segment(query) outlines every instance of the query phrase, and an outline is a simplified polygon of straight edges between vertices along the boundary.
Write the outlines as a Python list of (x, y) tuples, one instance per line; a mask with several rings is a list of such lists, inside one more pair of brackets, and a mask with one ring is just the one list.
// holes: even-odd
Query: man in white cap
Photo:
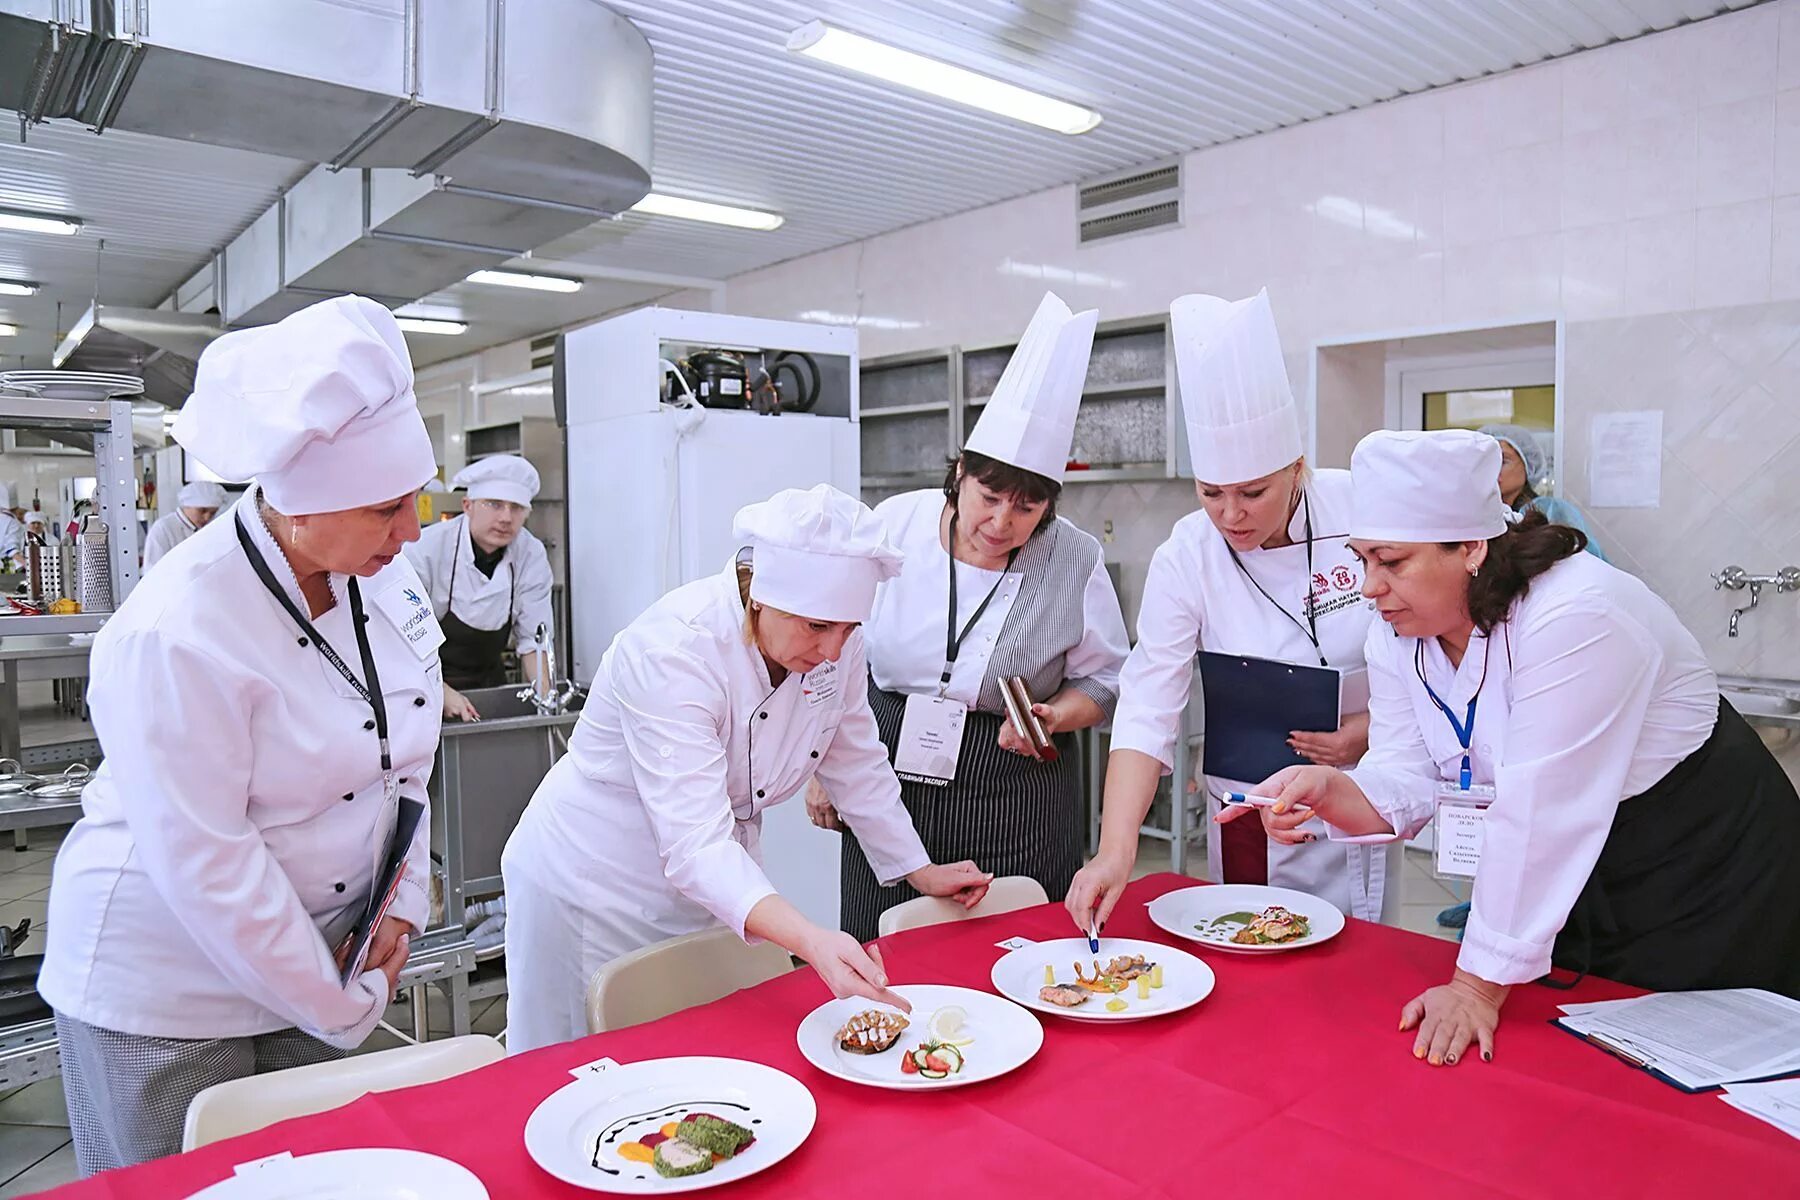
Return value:
[(774, 890), (760, 864), (761, 813), (821, 778), (888, 883), (904, 878), (924, 893), (978, 903), (992, 877), (972, 864), (934, 865), (908, 819), (869, 710), (861, 632), (879, 584), (901, 566), (880, 522), (858, 501), (823, 484), (809, 490), (788, 490), (738, 511), (733, 533), (744, 549), (717, 574), (670, 591), (623, 630), (604, 654), (568, 752), (541, 783), (501, 859), (507, 898), (508, 1050), (514, 1053), (585, 1035), (585, 992), (594, 971), (617, 957), (658, 941), (722, 924), (747, 941), (770, 940), (809, 962), (837, 996), (856, 995), (907, 1008), (890, 990), (879, 955), (840, 931), (817, 927)]
[[(1267, 666), (1289, 664), (1359, 673), (1372, 612), (1360, 592), (1362, 570), (1345, 546), (1351, 480), (1347, 471), (1311, 471), (1305, 462), (1300, 424), (1266, 291), (1237, 303), (1206, 295), (1182, 296), (1171, 305), (1172, 331), (1190, 452), (1202, 510), (1182, 519), (1153, 557), (1138, 620), (1138, 641), (1124, 670), (1106, 783), (1101, 849), (1068, 893), (1068, 907), (1079, 925), (1105, 920), (1131, 875), (1141, 826), (1161, 777), (1187, 749), (1177, 743), (1198, 652), (1206, 686), (1262, 702), (1263, 713), (1243, 702), (1208, 703), (1203, 769), (1209, 812), (1281, 766), (1306, 760), (1352, 766), (1366, 749), (1368, 713), (1352, 711), (1358, 697), (1330, 672), (1297, 676), (1276, 666), (1275, 677), (1326, 691), (1325, 721), (1346, 697), (1337, 728), (1319, 728), (1317, 698), (1265, 697)], [(1399, 851), (1325, 843), (1272, 844), (1251, 821), (1208, 839), (1209, 875), (1215, 881), (1283, 886), (1316, 894), (1351, 915), (1375, 921), (1396, 915), (1399, 888), (1386, 886), (1388, 872), (1399, 870)], [(1306, 717), (1291, 715), (1292, 706), (1311, 703)]]
[(1721, 695), (1700, 646), (1663, 601), (1637, 579), (1581, 552), (1584, 534), (1531, 511), (1511, 520), (1498, 488), (1500, 449), (1490, 437), (1469, 431), (1379, 432), (1364, 438), (1353, 453), (1352, 545), (1367, 566), (1364, 590), (1383, 616), (1367, 637), (1372, 707), (1370, 751), (1354, 771), (1290, 767), (1257, 787), (1277, 800), (1262, 818), (1272, 836), (1288, 841), (1327, 824), (1332, 836), (1411, 837), (1436, 815), (1440, 839), (1463, 830), (1466, 872), (1474, 877), (1472, 907), (1453, 979), (1404, 1005), (1400, 1028), (1417, 1029), (1411, 1053), (1433, 1065), (1453, 1065), (1472, 1047), (1491, 1059), (1501, 1010), (1511, 989), (1561, 969), (1660, 991), (1761, 987), (1800, 999), (1800, 796), (1763, 743)]
[(179, 490), (177, 510), (162, 517), (151, 526), (145, 541), (144, 562), (146, 569), (153, 566), (173, 548), (185, 541), (211, 522), (228, 500), (225, 490), (217, 482), (195, 481), (186, 484)]
[[(1056, 900), (1063, 896), (1082, 859), (1081, 769), (1072, 734), (1110, 717), (1129, 644), (1120, 607), (1097, 540), (1056, 515), (1098, 312), (1073, 313), (1056, 295), (1046, 293), (943, 486), (893, 496), (875, 510), (907, 560), (898, 577), (883, 583), (865, 633), (873, 685), (869, 698), (884, 745), (902, 778), (901, 797), (929, 853), (940, 861), (971, 859), (999, 875), (1032, 877)], [(875, 937), (881, 912), (918, 894), (905, 882), (886, 887), (853, 833), (842, 840), (842, 928), (860, 939)], [(1009, 719), (1003, 686), (1022, 677), (1053, 748), (1041, 756)], [(829, 802), (809, 801), (815, 824), (840, 827)], [(933, 766), (920, 747), (944, 743), (955, 746)]]
[(21, 519), (25, 511), (18, 507), (15, 486), (0, 480), (0, 560), (22, 555), (25, 542), (25, 529)]
[(544, 545), (524, 526), (541, 483), (536, 469), (520, 455), (496, 455), (473, 462), (454, 477), (452, 486), (466, 490), (460, 518), (432, 525), (406, 552), (425, 582), (446, 639), (441, 652), (445, 678), (444, 715), (455, 719), (479, 720), (477, 712), (461, 690), (505, 685), (503, 655), (510, 642), (520, 659), (527, 682), (538, 683), (544, 665), (538, 637), (552, 627), (552, 573)]
[(54, 1010), (77, 1162), (84, 1174), (179, 1151), (187, 1102), (213, 1083), (335, 1056), (361, 1043), (385, 1011), (414, 933), (427, 921), (429, 830), (426, 788), (440, 729), (439, 631), (417, 574), (399, 551), (418, 534), (414, 495), (435, 469), (403, 337), (385, 307), (353, 295), (322, 302), (269, 326), (228, 333), (206, 348), (174, 438), (225, 479), (256, 481), (228, 518), (206, 526), (136, 587), (94, 642), (89, 703), (105, 759), (83, 796), (84, 815), (61, 846), (51, 888), (48, 945), (38, 990)]

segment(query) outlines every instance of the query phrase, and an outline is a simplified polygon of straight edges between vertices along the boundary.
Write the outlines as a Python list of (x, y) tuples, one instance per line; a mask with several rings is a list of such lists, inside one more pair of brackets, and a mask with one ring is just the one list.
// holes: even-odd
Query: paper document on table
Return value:
[(1756, 988), (1663, 993), (1598, 1004), (1568, 1006), (1560, 1024), (1574, 1032), (1623, 1053), (1683, 1087), (1697, 1089), (1774, 1077), (1800, 1071), (1800, 1002)]
[(1800, 1139), (1800, 1078), (1768, 1082), (1728, 1085), (1720, 1098), (1726, 1103), (1748, 1114), (1775, 1126), (1790, 1136)]

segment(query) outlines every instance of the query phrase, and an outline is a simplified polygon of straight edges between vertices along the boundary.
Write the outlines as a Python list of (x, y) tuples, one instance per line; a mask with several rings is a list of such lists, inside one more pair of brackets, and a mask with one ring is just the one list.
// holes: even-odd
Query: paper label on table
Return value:
[(233, 1169), (235, 1175), (243, 1175), (277, 1163), (292, 1162), (294, 1155), (290, 1152), (280, 1152), (275, 1154), (236, 1165)]
[(1661, 410), (1597, 413), (1590, 418), (1589, 505), (1601, 508), (1659, 508), (1663, 414)]
[(1441, 875), (1472, 879), (1476, 875), (1482, 851), (1485, 809), (1474, 805), (1442, 804), (1437, 808), (1436, 870)]
[(572, 1077), (579, 1079), (602, 1075), (620, 1065), (614, 1060), (608, 1057), (595, 1060), (572, 1069), (569, 1072)]
[(944, 697), (908, 694), (894, 759), (894, 771), (904, 779), (942, 786), (955, 778), (967, 708), (961, 702)]
[(1019, 950), (1035, 944), (1032, 940), (1016, 936), (995, 943), (996, 947), (1010, 951)]

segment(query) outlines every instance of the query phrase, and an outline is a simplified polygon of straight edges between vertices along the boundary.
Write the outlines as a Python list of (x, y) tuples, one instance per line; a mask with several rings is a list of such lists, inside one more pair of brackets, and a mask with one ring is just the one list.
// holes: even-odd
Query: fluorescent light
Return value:
[(781, 215), (732, 206), (666, 195), (652, 192), (634, 205), (630, 211), (654, 215), (706, 222), (753, 230), (767, 231), (779, 228), (786, 219)]
[(464, 333), (467, 328), (466, 323), (455, 321), (431, 318), (400, 316), (396, 315), (396, 323), (403, 332), (424, 334), (455, 335)]
[(915, 53), (857, 35), (815, 20), (792, 32), (787, 44), (788, 50), (894, 83), (1069, 135), (1077, 135), (1094, 129), (1103, 118), (1096, 112)]
[(0, 295), (23, 296), (32, 296), (40, 289), (38, 283), (18, 280), (0, 279)]
[(73, 235), (79, 232), (83, 224), (80, 219), (53, 214), (37, 213), (14, 210), (0, 210), (0, 228), (26, 232)]
[(581, 289), (582, 281), (576, 279), (499, 269), (486, 269), (476, 271), (467, 278), (467, 282), (480, 284), (563, 293), (572, 293)]
[(0, 322), (0, 336), (16, 336), (19, 331), (19, 327), (14, 324)]

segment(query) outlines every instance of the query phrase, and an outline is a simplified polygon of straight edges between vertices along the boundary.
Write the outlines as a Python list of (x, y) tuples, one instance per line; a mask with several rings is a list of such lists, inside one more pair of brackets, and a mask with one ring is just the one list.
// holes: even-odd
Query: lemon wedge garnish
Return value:
[(962, 1007), (953, 1005), (942, 1008), (933, 1013), (927, 1024), (927, 1033), (933, 1039), (943, 1044), (953, 1046), (967, 1046), (975, 1040), (967, 1031), (967, 1013)]

